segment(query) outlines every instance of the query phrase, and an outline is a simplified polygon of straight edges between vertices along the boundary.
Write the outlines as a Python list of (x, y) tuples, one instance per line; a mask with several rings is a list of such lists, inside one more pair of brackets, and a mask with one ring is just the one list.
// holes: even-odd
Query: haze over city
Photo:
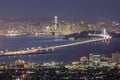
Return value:
[(115, 20), (119, 21), (120, 19), (120, 8), (119, 10), (120, 4), (120, 0), (0, 0), (0, 18), (8, 18), (15, 17), (13, 18), (24, 17), (32, 17), (47, 16), (51, 17), (56, 15), (56, 16), (67, 19), (72, 19), (77, 21), (81, 19), (85, 19), (87, 21), (94, 21), (92, 22), (99, 20)]

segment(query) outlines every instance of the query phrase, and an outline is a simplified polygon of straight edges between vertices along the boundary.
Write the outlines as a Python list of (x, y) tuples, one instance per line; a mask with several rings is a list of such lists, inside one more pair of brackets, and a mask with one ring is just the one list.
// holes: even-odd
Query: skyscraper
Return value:
[(120, 63), (120, 53), (116, 52), (117, 53), (113, 53), (112, 56), (112, 62), (114, 63), (118, 63), (116, 64)]
[(93, 59), (93, 54), (89, 54), (89, 61), (91, 61), (92, 63)]
[(56, 15), (54, 18), (54, 28), (56, 31), (58, 22), (58, 17)]

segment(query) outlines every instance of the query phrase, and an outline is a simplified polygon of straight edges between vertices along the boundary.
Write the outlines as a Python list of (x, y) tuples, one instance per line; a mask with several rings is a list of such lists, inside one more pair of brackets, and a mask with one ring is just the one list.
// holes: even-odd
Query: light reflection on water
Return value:
[[(116, 52), (116, 51), (120, 52), (120, 38), (116, 38), (118, 39), (112, 39), (110, 43), (108, 44), (107, 44), (103, 42), (88, 43), (86, 44), (80, 45), (69, 47), (57, 49), (55, 51), (51, 51), (43, 54), (42, 53), (38, 54), (28, 55), (22, 55), (12, 56), (0, 57), (0, 62), (14, 62), (15, 60), (22, 59), (28, 62), (33, 62), (37, 63), (42, 62), (61, 61), (74, 61), (79, 60), (80, 57), (84, 55), (88, 56), (89, 53), (94, 53), (105, 54), (109, 56), (110, 56), (112, 52)], [(43, 46), (41, 47), (46, 47), (46, 45), (48, 46), (53, 45), (68, 44), (66, 43), (77, 42), (75, 41), (62, 40), (58, 38), (56, 39), (53, 37), (42, 37), (26, 36), (20, 36), (18, 37), (0, 37), (0, 50), (6, 50), (4, 49), (12, 50), (16, 50), (23, 49), (29, 47), (29, 48), (34, 47)]]

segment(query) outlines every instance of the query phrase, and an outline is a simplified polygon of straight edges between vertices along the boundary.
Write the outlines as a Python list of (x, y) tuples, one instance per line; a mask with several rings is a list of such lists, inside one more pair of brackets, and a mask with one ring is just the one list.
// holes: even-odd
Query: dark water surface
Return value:
[[(112, 39), (109, 44), (106, 43), (101, 41), (101, 42), (88, 43), (86, 44), (79, 45), (63, 48), (57, 49), (51, 52), (48, 52), (44, 54), (39, 53), (41, 54), (28, 55), (24, 55), (10, 56), (0, 57), (0, 62), (14, 62), (15, 60), (22, 59), (28, 62), (34, 62), (38, 63), (43, 62), (60, 61), (78, 61), (80, 57), (86, 55), (84, 56), (88, 56), (89, 53), (95, 53), (104, 54), (108, 56), (112, 56), (110, 55), (114, 52), (120, 52), (120, 38), (114, 38), (116, 39)], [(63, 40), (59, 38), (49, 37), (44, 37), (28, 36), (20, 36), (16, 37), (0, 37), (0, 51), (8, 49), (6, 50), (22, 50), (27, 48), (38, 47), (38, 46), (45, 47), (49, 46), (65, 44), (70, 43), (76, 42), (77, 41), (73, 41)]]

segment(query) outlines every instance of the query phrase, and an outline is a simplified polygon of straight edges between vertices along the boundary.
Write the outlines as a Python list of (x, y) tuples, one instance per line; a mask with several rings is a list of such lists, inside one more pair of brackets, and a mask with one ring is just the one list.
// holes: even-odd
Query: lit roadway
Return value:
[(0, 54), (0, 56), (6, 56), (19, 55), (33, 54), (36, 54), (34, 53), (38, 54), (37, 53), (40, 54), (40, 52), (44, 51), (48, 52), (46, 51), (53, 50), (58, 48), (62, 48), (72, 46), (84, 44), (94, 42), (100, 41), (112, 38), (110, 36), (108, 37), (107, 35), (107, 37), (95, 39), (83, 41), (82, 42), (78, 42), (67, 44), (56, 46), (49, 47), (45, 48), (38, 48), (26, 50), (23, 50), (11, 52), (6, 52), (2, 54)]

